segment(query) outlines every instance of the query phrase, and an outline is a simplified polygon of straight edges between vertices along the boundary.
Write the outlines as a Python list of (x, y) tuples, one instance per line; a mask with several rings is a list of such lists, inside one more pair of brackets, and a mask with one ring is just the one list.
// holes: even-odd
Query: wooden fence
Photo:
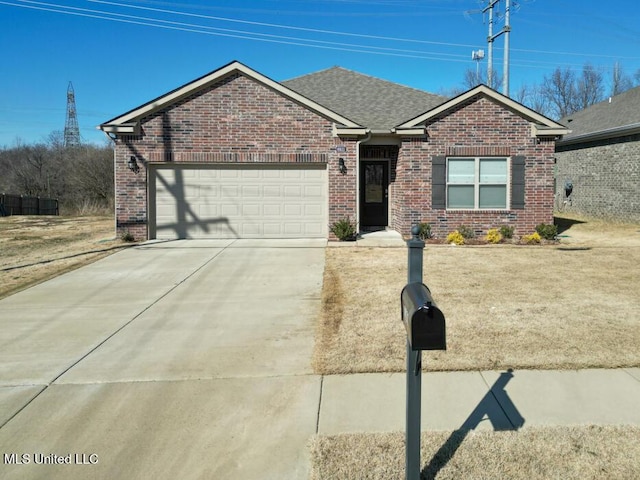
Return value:
[(21, 215), (59, 215), (59, 203), (57, 199), (35, 197), (6, 194), (0, 194), (0, 216)]

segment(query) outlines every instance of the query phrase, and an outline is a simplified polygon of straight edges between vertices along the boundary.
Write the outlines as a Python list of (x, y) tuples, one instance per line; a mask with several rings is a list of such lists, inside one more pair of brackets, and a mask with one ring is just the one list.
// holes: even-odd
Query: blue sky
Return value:
[[(461, 83), (465, 70), (477, 68), (470, 52), (487, 47), (488, 16), (479, 13), (489, 0), (278, 0), (208, 1), (192, 0), (160, 1), (0, 0), (0, 25), (3, 67), (0, 77), (0, 147), (44, 141), (51, 132), (64, 130), (67, 84), (73, 81), (81, 136), (85, 142), (103, 143), (105, 137), (95, 126), (236, 59), (278, 82), (336, 65), (438, 94)], [(520, 0), (512, 2), (510, 89), (512, 93), (522, 84), (538, 84), (558, 66), (580, 70), (586, 61), (601, 69), (608, 80), (616, 61), (631, 75), (640, 69), (640, 1), (622, 0), (607, 3), (593, 0)], [(503, 36), (494, 42), (494, 68), (502, 73), (503, 43)], [(499, 17), (494, 25), (496, 33), (504, 26)], [(504, 12), (505, 0), (500, 0), (497, 11)], [(486, 70), (486, 56), (479, 66)]]

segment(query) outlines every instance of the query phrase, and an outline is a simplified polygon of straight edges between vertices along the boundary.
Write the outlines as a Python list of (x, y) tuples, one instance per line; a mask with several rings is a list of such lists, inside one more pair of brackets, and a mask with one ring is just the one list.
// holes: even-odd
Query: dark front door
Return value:
[(360, 225), (362, 228), (373, 227), (386, 227), (388, 223), (388, 197), (389, 175), (389, 165), (388, 161), (361, 161), (360, 178)]

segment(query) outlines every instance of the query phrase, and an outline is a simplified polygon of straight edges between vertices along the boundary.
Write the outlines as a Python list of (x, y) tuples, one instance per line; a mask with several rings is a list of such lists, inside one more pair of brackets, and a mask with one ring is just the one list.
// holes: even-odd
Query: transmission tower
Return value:
[(65, 147), (74, 147), (80, 145), (80, 137), (75, 100), (75, 95), (72, 83), (70, 81), (67, 92), (67, 103), (66, 118), (64, 134), (64, 143)]

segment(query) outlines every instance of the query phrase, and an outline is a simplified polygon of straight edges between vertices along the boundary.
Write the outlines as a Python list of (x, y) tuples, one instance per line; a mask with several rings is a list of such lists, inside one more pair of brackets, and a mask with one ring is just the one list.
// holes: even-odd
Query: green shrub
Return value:
[(354, 240), (356, 236), (356, 227), (354, 223), (348, 218), (343, 219), (338, 221), (333, 224), (330, 229), (333, 234), (341, 241)]
[(546, 224), (542, 223), (542, 224), (537, 225), (535, 229), (541, 238), (543, 238), (546, 240), (554, 240), (556, 237), (558, 232), (557, 230), (557, 226), (552, 224)]
[(461, 234), (464, 239), (469, 239), (474, 238), (475, 234), (475, 233), (472, 227), (468, 227), (468, 226), (463, 225), (459, 227), (457, 231)]
[(424, 241), (424, 240), (432, 238), (432, 236), (431, 227), (429, 223), (420, 223), (418, 226), (419, 230), (418, 235), (419, 238)]
[(499, 232), (497, 228), (493, 228), (488, 231), (486, 236), (485, 238), (488, 243), (496, 244), (500, 242), (502, 240), (502, 236), (500, 232)]
[(463, 235), (457, 230), (454, 231), (448, 234), (447, 239), (447, 243), (452, 244), (458, 245), (462, 245), (465, 243), (465, 239)]
[(120, 239), (125, 242), (134, 242), (135, 240), (134, 236), (128, 231), (127, 231), (123, 233), (122, 234), (120, 238)]
[(510, 239), (513, 238), (514, 228), (513, 226), (504, 225), (502, 226), (501, 226), (499, 230), (502, 237), (506, 239)]

